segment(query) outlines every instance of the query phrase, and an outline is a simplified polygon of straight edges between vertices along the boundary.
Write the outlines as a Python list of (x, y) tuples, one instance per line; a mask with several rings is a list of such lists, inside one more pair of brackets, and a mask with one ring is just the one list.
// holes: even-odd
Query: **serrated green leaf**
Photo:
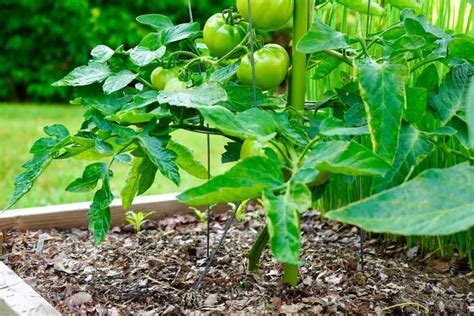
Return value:
[(410, 172), (415, 167), (422, 161), (435, 149), (435, 145), (429, 140), (421, 135), (419, 131), (411, 125), (405, 124), (401, 129), (399, 146), (397, 152), (392, 168), (384, 177), (375, 177), (372, 186), (372, 192), (379, 192), (403, 183)]
[(284, 177), (277, 165), (270, 160), (264, 157), (250, 157), (238, 163), (228, 171), (222, 175), (216, 176), (206, 183), (202, 185), (188, 190), (182, 193), (177, 197), (180, 202), (193, 206), (210, 205), (229, 202), (242, 201), (260, 196), (263, 190), (267, 188), (274, 188), (284, 184)]
[(405, 103), (405, 84), (408, 77), (408, 68), (404, 65), (399, 65), (386, 62), (379, 64), (369, 59), (356, 64), (360, 73), (359, 80), (360, 89), (368, 117), (369, 128), (373, 147), (375, 152), (388, 161), (392, 163), (398, 147), (399, 133), (402, 120), (402, 116)]
[(208, 172), (205, 166), (199, 161), (195, 159), (192, 151), (183, 145), (172, 140), (168, 142), (167, 148), (174, 152), (177, 156), (176, 162), (178, 166), (189, 174), (197, 178), (202, 179), (208, 179)]
[(402, 235), (448, 235), (469, 229), (474, 225), (474, 174), (474, 167), (464, 163), (447, 169), (435, 169), (427, 170), (413, 180), (371, 197), (328, 213), (327, 218), (358, 226), (368, 231), (380, 233), (390, 233)]
[(328, 54), (324, 52), (319, 52), (312, 55), (310, 59), (310, 68), (314, 68), (314, 74), (313, 79), (317, 80), (324, 79), (343, 62), (341, 60)]
[(239, 63), (234, 63), (219, 69), (212, 73), (209, 79), (211, 81), (221, 83), (228, 80), (234, 76), (236, 74), (239, 67)]
[(110, 94), (124, 88), (128, 85), (135, 80), (138, 75), (128, 70), (123, 70), (118, 73), (112, 75), (107, 78), (103, 86), (103, 90), (106, 94)]
[(108, 61), (115, 53), (115, 51), (105, 45), (97, 45), (91, 52), (91, 56), (93, 57), (93, 61), (100, 63), (104, 63)]
[(270, 237), (270, 248), (274, 257), (280, 262), (288, 264), (298, 265), (301, 245), (299, 222), (299, 215), (311, 207), (311, 193), (307, 187), (300, 183), (295, 183), (289, 182), (284, 194), (278, 195), (268, 189), (264, 190), (263, 195), (263, 205), (267, 220), (268, 230)]
[(68, 185), (65, 191), (76, 193), (89, 192), (95, 189), (99, 181), (105, 179), (108, 175), (108, 168), (107, 164), (103, 163), (95, 163), (85, 167), (85, 169), (81, 178), (78, 178)]
[(389, 171), (392, 167), (387, 162), (368, 149), (359, 144), (354, 141), (349, 142), (341, 141), (330, 141), (317, 144), (307, 155), (302, 165), (301, 170), (310, 169), (316, 169), (320, 171), (325, 171), (338, 174), (351, 175), (383, 175)]
[(347, 127), (343, 121), (334, 117), (328, 117), (322, 121), (318, 131), (321, 135), (330, 137), (335, 136), (353, 136), (368, 135), (369, 131), (368, 126), (352, 127)]
[(107, 65), (103, 63), (94, 62), (90, 62), (88, 65), (82, 66), (75, 69), (67, 75), (62, 79), (54, 83), (53, 82), (53, 86), (86, 86), (96, 82), (100, 82), (104, 80), (111, 75), (111, 71)]
[(166, 51), (166, 46), (162, 46), (159, 48), (155, 50), (151, 50), (147, 47), (138, 46), (136, 47), (130, 51), (130, 58), (134, 64), (140, 67), (143, 67), (148, 65), (154, 61), (164, 56), (164, 55)]
[(161, 91), (157, 98), (158, 102), (162, 104), (169, 104), (175, 106), (186, 107), (190, 108), (205, 107), (209, 107), (214, 105), (222, 101), (227, 101), (227, 96), (226, 92), (218, 83), (205, 83), (200, 86), (189, 89), (182, 92), (167, 92)]
[(296, 47), (299, 52), (308, 54), (313, 53), (320, 52), (326, 50), (336, 50), (350, 47), (347, 41), (347, 37), (346, 35), (335, 30), (325, 24), (319, 19), (315, 19), (315, 21), (308, 33), (304, 35), (298, 43)]
[(111, 218), (110, 205), (113, 201), (114, 197), (111, 191), (108, 178), (104, 178), (103, 185), (104, 186), (95, 193), (93, 201), (87, 214), (90, 220), (89, 225), (89, 229), (93, 235), (95, 244), (98, 245), (104, 241), (107, 234), (110, 228), (111, 224)]
[(164, 138), (145, 135), (141, 135), (139, 138), (141, 146), (143, 150), (147, 155), (150, 160), (158, 169), (163, 175), (173, 181), (178, 186), (180, 182), (180, 176), (178, 167), (176, 163), (177, 155), (172, 151), (166, 148), (168, 141), (169, 140)]
[(164, 15), (156, 14), (148, 14), (146, 15), (142, 15), (137, 17), (136, 19), (139, 23), (153, 27), (155, 30), (159, 31), (163, 29), (169, 28), (173, 26), (173, 24), (170, 18)]
[(464, 104), (465, 96), (474, 72), (474, 68), (468, 63), (464, 63), (459, 65), (454, 66), (446, 76), (444, 83), (441, 86), (438, 93), (430, 96), (430, 105), (437, 112), (443, 123), (448, 122), (459, 110), (465, 110)]

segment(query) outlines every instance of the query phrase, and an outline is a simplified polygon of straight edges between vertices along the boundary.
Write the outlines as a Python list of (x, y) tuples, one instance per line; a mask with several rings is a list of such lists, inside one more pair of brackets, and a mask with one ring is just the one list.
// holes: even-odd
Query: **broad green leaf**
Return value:
[(103, 86), (103, 89), (106, 94), (110, 94), (124, 88), (128, 85), (134, 80), (135, 80), (138, 75), (128, 70), (123, 70), (118, 73), (112, 75), (107, 78)]
[(239, 63), (234, 63), (219, 69), (212, 73), (209, 79), (211, 81), (221, 83), (228, 80), (234, 76), (236, 74), (239, 67)]
[(434, 64), (430, 65), (424, 69), (420, 76), (416, 79), (416, 87), (423, 88), (425, 88), (427, 91), (436, 90), (438, 89), (440, 79), (439, 78), (438, 70)]
[(396, 156), (391, 170), (383, 177), (375, 177), (372, 186), (372, 192), (380, 192), (388, 188), (391, 188), (404, 182), (406, 177), (411, 171), (415, 167), (422, 161), (435, 149), (435, 145), (429, 140), (421, 135), (419, 131), (411, 125), (406, 124), (402, 126), (400, 137), (400, 141)]
[(284, 184), (284, 177), (279, 168), (270, 160), (264, 157), (250, 157), (238, 163), (228, 171), (221, 175), (215, 177), (203, 185), (190, 189), (182, 193), (177, 197), (180, 202), (193, 206), (210, 205), (234, 201), (242, 201), (260, 196), (263, 190), (267, 188), (274, 188)]
[(446, 125), (456, 130), (455, 136), (462, 146), (467, 149), (469, 148), (469, 134), (467, 122), (462, 118), (458, 116), (454, 116)]
[(282, 112), (275, 114), (274, 118), (276, 122), (278, 131), (281, 135), (293, 143), (299, 146), (303, 147), (307, 145), (309, 141), (309, 137), (303, 128), (300, 120), (296, 117), (291, 117), (289, 112)]
[(316, 169), (320, 171), (325, 171), (338, 174), (351, 175), (383, 175), (390, 170), (391, 165), (368, 149), (359, 144), (354, 141), (349, 142), (341, 141), (331, 141), (318, 144), (311, 149), (306, 157), (300, 170), (309, 169)]
[(146, 15), (142, 15), (137, 17), (136, 19), (139, 23), (153, 27), (155, 30), (160, 31), (160, 30), (169, 28), (173, 26), (173, 24), (170, 18), (164, 15), (156, 14), (148, 14)]
[(140, 92), (134, 96), (132, 102), (129, 103), (124, 106), (123, 106), (122, 110), (124, 111), (128, 111), (136, 109), (140, 109), (152, 104), (158, 102), (157, 100), (159, 93), (157, 90), (146, 90), (148, 91), (144, 91)]
[(368, 135), (369, 131), (367, 126), (353, 127), (347, 127), (342, 120), (336, 118), (331, 116), (323, 120), (319, 128), (319, 134), (330, 137), (335, 136), (353, 136)]
[(175, 106), (185, 107), (192, 108), (212, 106), (222, 101), (227, 101), (227, 96), (226, 92), (218, 83), (205, 83), (200, 86), (188, 89), (182, 92), (167, 92), (161, 91), (157, 98), (158, 102), (162, 104), (169, 104)]
[(248, 86), (235, 85), (234, 83), (229, 83), (224, 86), (224, 88), (227, 94), (227, 100), (222, 101), (218, 103), (218, 104), (223, 106), (234, 112), (241, 112), (255, 107), (256, 106), (262, 108), (281, 108), (285, 106), (285, 101), (280, 98), (271, 97), (266, 95), (259, 89), (257, 89), (257, 100), (256, 105), (254, 105), (253, 94), (253, 88)]
[(128, 210), (132, 204), (135, 197), (138, 193), (139, 190), (140, 178), (144, 175), (140, 173), (140, 166), (142, 165), (144, 158), (139, 157), (135, 157), (130, 168), (126, 178), (125, 185), (121, 191), (122, 204), (123, 210)]
[(264, 190), (263, 195), (263, 206), (265, 211), (270, 239), (269, 243), (273, 256), (280, 262), (288, 264), (298, 265), (301, 245), (299, 222), (299, 217), (301, 213), (307, 210), (311, 207), (311, 193), (305, 185), (298, 183), (289, 182), (283, 195), (278, 195), (268, 189)]
[(273, 137), (276, 130), (276, 126), (274, 118), (269, 112), (256, 108), (254, 108), (235, 114), (223, 107), (219, 106), (214, 106), (210, 107), (203, 107), (199, 108), (200, 113), (202, 114), (205, 120), (210, 126), (218, 129), (228, 135), (238, 137), (242, 139), (251, 138), (262, 140), (267, 140)]
[(176, 162), (179, 167), (191, 175), (197, 178), (202, 179), (208, 179), (208, 172), (205, 166), (199, 161), (195, 159), (192, 151), (183, 145), (172, 140), (168, 142), (167, 148), (174, 152), (177, 156)]
[(109, 172), (107, 164), (103, 163), (93, 163), (95, 164), (88, 165), (85, 169), (81, 178), (78, 178), (68, 185), (65, 191), (76, 193), (85, 192), (89, 192), (95, 189), (99, 180), (102, 180), (107, 177)]
[(472, 78), (471, 81), (469, 89), (467, 94), (466, 95), (466, 117), (468, 128), (468, 132), (469, 146), (470, 148), (474, 148), (474, 81)]
[(462, 35), (450, 42), (448, 49), (448, 57), (455, 59), (464, 59), (474, 63), (474, 38), (470, 36), (466, 35)]
[(394, 43), (393, 48), (394, 52), (408, 51), (415, 50), (422, 48), (427, 44), (426, 40), (422, 36), (414, 35), (407, 35), (400, 38)]
[(406, 87), (406, 108), (404, 114), (404, 116), (408, 122), (415, 124), (420, 121), (423, 117), (427, 109), (428, 96), (428, 92), (425, 88), (417, 87)]
[(313, 79), (318, 80), (322, 79), (326, 77), (342, 63), (341, 60), (328, 54), (324, 52), (319, 52), (312, 55), (310, 59), (310, 68), (314, 68), (314, 73)]
[(85, 160), (100, 160), (107, 157), (113, 155), (113, 152), (100, 153), (97, 149), (95, 140), (90, 138), (86, 138), (78, 136), (71, 136), (71, 144), (65, 148), (65, 152), (57, 158), (64, 159), (72, 157), (76, 159)]
[(438, 93), (430, 96), (430, 104), (434, 110), (436, 110), (443, 123), (448, 122), (459, 110), (465, 110), (464, 100), (473, 74), (474, 74), (474, 68), (468, 63), (464, 63), (459, 65), (454, 66), (446, 76), (445, 81), (441, 86)]
[(315, 19), (315, 21), (308, 33), (303, 36), (296, 46), (298, 51), (306, 54), (320, 52), (327, 50), (336, 50), (350, 47), (347, 41), (348, 40), (346, 35), (335, 30), (325, 24), (319, 19)]
[(104, 241), (107, 234), (110, 228), (111, 222), (111, 214), (109, 206), (113, 202), (114, 197), (111, 191), (108, 178), (104, 178), (103, 185), (104, 186), (95, 193), (94, 198), (89, 211), (87, 215), (90, 219), (89, 226), (89, 230), (93, 233), (94, 239), (95, 244), (98, 245)]
[(54, 83), (53, 82), (53, 86), (84, 86), (89, 85), (96, 82), (100, 82), (106, 79), (111, 73), (110, 69), (106, 64), (102, 63), (94, 62), (90, 62), (88, 65), (82, 66), (75, 69), (67, 75), (62, 79)]
[(168, 140), (160, 137), (155, 137), (147, 135), (142, 135), (138, 137), (143, 150), (146, 154), (150, 160), (158, 169), (162, 174), (173, 181), (178, 186), (180, 182), (180, 176), (178, 167), (176, 163), (177, 155), (172, 151), (166, 148)]
[(399, 134), (405, 102), (405, 85), (408, 75), (408, 68), (404, 65), (399, 65), (386, 62), (379, 64), (369, 59), (356, 64), (360, 73), (359, 78), (360, 89), (367, 113), (370, 133), (373, 147), (375, 152), (389, 162), (393, 161), (398, 146)]
[(15, 189), (5, 209), (9, 209), (14, 205), (26, 194), (30, 191), (33, 185), (36, 180), (50, 164), (52, 160), (58, 156), (59, 152), (69, 141), (69, 132), (63, 125), (55, 124), (44, 128), (45, 133), (52, 137), (48, 138), (41, 138), (34, 143), (30, 151), (34, 156), (22, 165), (25, 170), (15, 178)]
[(91, 56), (93, 57), (93, 61), (100, 63), (104, 63), (108, 61), (115, 53), (116, 52), (107, 46), (103, 45), (97, 45), (91, 52)]
[(102, 89), (99, 86), (95, 85), (92, 86), (80, 88), (80, 93), (81, 97), (73, 101), (73, 104), (79, 104), (84, 106), (88, 108), (93, 108), (98, 110), (104, 115), (110, 115), (115, 113), (123, 108), (127, 104), (132, 100), (132, 96), (127, 94), (124, 95), (123, 91), (118, 91), (114, 93), (110, 94), (104, 94)]
[(162, 46), (159, 48), (155, 50), (151, 50), (147, 47), (138, 46), (136, 47), (130, 51), (130, 57), (133, 63), (139, 67), (143, 67), (148, 65), (154, 61), (164, 56), (164, 55), (166, 51), (166, 46)]
[(164, 45), (175, 42), (183, 40), (189, 38), (198, 34), (200, 30), (200, 26), (199, 23), (184, 23), (164, 29), (160, 31), (161, 39), (161, 43)]
[(329, 219), (340, 221), (344, 223), (356, 225), (368, 231), (380, 233), (390, 233), (402, 235), (449, 235), (466, 230), (474, 225), (474, 167), (464, 163), (447, 169), (435, 169), (427, 170), (413, 180), (381, 193), (331, 212), (326, 215)]
[(140, 178), (138, 191), (138, 195), (144, 194), (153, 184), (155, 180), (156, 174), (158, 169), (157, 168), (147, 156), (145, 156), (138, 170), (139, 174), (141, 174)]

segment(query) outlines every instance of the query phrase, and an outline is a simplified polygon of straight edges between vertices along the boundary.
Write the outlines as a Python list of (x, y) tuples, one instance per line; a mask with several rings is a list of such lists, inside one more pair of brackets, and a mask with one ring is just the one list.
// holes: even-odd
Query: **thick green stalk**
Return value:
[(299, 111), (304, 111), (306, 92), (306, 77), (307, 55), (296, 50), (296, 45), (302, 37), (308, 31), (310, 15), (310, 9), (309, 11), (310, 4), (315, 2), (309, 0), (296, 0), (295, 4), (293, 34), (292, 63), (292, 71), (290, 79), (289, 100), (289, 105)]
[(248, 254), (249, 264), (249, 271), (252, 272), (258, 272), (258, 265), (263, 252), (265, 249), (268, 243), (269, 239), (269, 235), (268, 231), (267, 226), (265, 226), (260, 233)]

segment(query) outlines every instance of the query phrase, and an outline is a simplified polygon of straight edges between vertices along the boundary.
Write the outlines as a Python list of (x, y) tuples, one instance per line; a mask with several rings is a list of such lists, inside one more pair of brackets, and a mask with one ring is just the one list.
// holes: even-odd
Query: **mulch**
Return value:
[[(423, 314), (427, 310), (431, 313), (474, 313), (474, 273), (462, 259), (443, 259), (421, 253), (416, 246), (409, 249), (404, 244), (389, 242), (380, 237), (368, 239), (365, 244), (366, 262), (364, 273), (359, 268), (359, 239), (356, 228), (322, 220), (317, 212), (310, 212), (302, 216), (303, 242), (300, 273), (301, 281), (297, 287), (290, 287), (281, 283), (282, 266), (275, 261), (267, 250), (261, 263), (261, 273), (255, 274), (247, 273), (246, 253), (264, 223), (261, 210), (249, 210), (244, 220), (234, 222), (214, 263), (198, 291), (192, 289), (206, 264), (206, 225), (197, 221), (193, 215), (176, 216), (146, 223), (146, 230), (136, 235), (128, 225), (114, 227), (102, 246), (95, 247), (87, 230), (80, 229), (32, 231), (5, 231), (3, 261), (25, 280), (63, 314), (86, 315), (139, 315), (204, 313), (209, 314), (247, 313), (252, 314), (333, 314), (337, 312), (366, 314), (399, 313)], [(212, 242), (214, 246), (221, 235), (228, 215), (218, 215), (212, 225)], [(42, 252), (35, 255), (35, 246), (41, 234), (46, 240)]]

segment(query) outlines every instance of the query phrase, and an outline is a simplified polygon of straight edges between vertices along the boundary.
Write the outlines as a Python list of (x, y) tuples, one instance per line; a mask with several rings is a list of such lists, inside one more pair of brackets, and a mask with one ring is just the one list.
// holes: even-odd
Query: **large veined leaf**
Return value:
[(411, 169), (415, 167), (431, 153), (435, 149), (435, 145), (428, 139), (422, 136), (418, 130), (411, 125), (406, 124), (402, 126), (399, 146), (392, 168), (384, 177), (377, 177), (374, 179), (372, 188), (373, 192), (379, 192), (389, 188), (403, 183), (408, 174), (410, 173)]
[(367, 126), (353, 127), (347, 127), (342, 120), (338, 119), (334, 117), (328, 117), (322, 121), (319, 130), (319, 134), (326, 136), (349, 136), (366, 135), (370, 134)]
[(96, 82), (100, 82), (106, 79), (111, 73), (110, 69), (106, 64), (97, 62), (90, 62), (88, 65), (82, 66), (75, 69), (67, 75), (62, 79), (54, 83), (53, 82), (53, 86), (84, 86), (89, 85)]
[(164, 15), (156, 14), (148, 14), (146, 15), (142, 15), (137, 17), (136, 19), (139, 23), (153, 27), (155, 30), (159, 31), (163, 29), (169, 28), (173, 26), (173, 24), (170, 18)]
[(132, 82), (139, 75), (127, 70), (123, 70), (118, 73), (110, 76), (109, 76), (104, 83), (103, 88), (103, 89), (106, 94), (110, 94), (124, 88)]
[(143, 67), (149, 65), (149, 64), (157, 59), (162, 58), (166, 51), (166, 46), (162, 46), (156, 50), (152, 50), (147, 47), (137, 46), (129, 52), (131, 60), (133, 61), (133, 63), (140, 67)]
[(446, 76), (445, 82), (440, 88), (438, 94), (432, 95), (430, 99), (430, 104), (438, 113), (443, 123), (447, 122), (460, 110), (465, 110), (464, 103), (465, 97), (465, 93), (467, 93), (471, 79), (474, 73), (474, 68), (468, 63), (464, 63), (460, 65), (454, 66)]
[(172, 151), (166, 148), (167, 144), (167, 140), (159, 137), (155, 137), (146, 135), (140, 135), (139, 138), (141, 146), (143, 150), (146, 154), (150, 160), (158, 169), (163, 175), (173, 181), (178, 186), (180, 182), (180, 176), (178, 167), (176, 163), (177, 155)]
[(313, 79), (318, 80), (325, 78), (343, 62), (341, 60), (324, 52), (317, 52), (319, 53), (312, 54), (310, 60), (310, 68), (314, 68), (314, 74)]
[(212, 107), (201, 107), (199, 110), (209, 125), (220, 130), (228, 135), (238, 137), (242, 139), (251, 138), (255, 138), (263, 140), (273, 137), (276, 130), (276, 124), (274, 118), (269, 112), (256, 108), (254, 108), (235, 114), (229, 110), (221, 106), (214, 106)]
[(469, 146), (470, 148), (474, 148), (474, 80), (471, 80), (470, 87), (466, 96), (466, 111), (468, 130), (468, 134)]
[(210, 106), (214, 105), (222, 101), (227, 101), (227, 96), (226, 92), (218, 83), (205, 83), (199, 86), (189, 89), (182, 92), (167, 92), (161, 91), (157, 98), (158, 102), (164, 104), (168, 103), (169, 105), (191, 108)]
[(421, 120), (426, 112), (428, 96), (428, 89), (421, 87), (407, 87), (406, 93), (407, 99), (407, 104), (404, 115), (404, 116), (408, 122), (415, 124)]
[(233, 201), (242, 201), (260, 196), (263, 190), (267, 188), (274, 188), (284, 184), (284, 177), (279, 168), (274, 162), (264, 157), (251, 157), (238, 163), (226, 173), (215, 177), (203, 185), (188, 190), (182, 193), (177, 197), (180, 202), (193, 206), (211, 205)]
[(347, 41), (347, 37), (346, 35), (335, 30), (325, 24), (319, 19), (315, 19), (315, 21), (308, 33), (304, 35), (301, 39), (297, 44), (297, 50), (300, 52), (309, 54), (323, 51), (328, 50), (335, 50), (350, 47)]
[(108, 61), (115, 53), (116, 52), (107, 46), (103, 45), (97, 45), (91, 52), (91, 56), (93, 57), (93, 61), (95, 61), (99, 63), (104, 63)]
[(331, 141), (317, 144), (308, 154), (302, 165), (301, 169), (316, 169), (320, 171), (325, 171), (333, 173), (349, 175), (383, 175), (390, 170), (391, 165), (368, 149), (359, 144), (354, 141), (349, 142), (341, 141)]
[(179, 167), (191, 175), (197, 178), (202, 179), (208, 179), (208, 172), (205, 166), (199, 161), (195, 159), (192, 151), (183, 145), (172, 140), (168, 143), (167, 148), (176, 153), (177, 157), (176, 162)]
[(30, 151), (34, 156), (22, 165), (25, 170), (15, 178), (15, 190), (8, 203), (6, 209), (10, 208), (22, 198), (26, 194), (30, 191), (33, 185), (36, 180), (56, 157), (61, 149), (69, 142), (69, 131), (62, 125), (55, 124), (44, 128), (45, 133), (51, 137), (41, 138), (34, 143)]
[(390, 233), (404, 235), (449, 235), (468, 229), (474, 225), (474, 167), (464, 163), (447, 169), (432, 169), (424, 172), (416, 178), (399, 186), (375, 195), (369, 198), (328, 213), (327, 218), (358, 226), (369, 231), (381, 233)]
[(283, 194), (279, 195), (268, 189), (263, 192), (263, 204), (267, 220), (268, 230), (270, 237), (270, 248), (275, 258), (280, 262), (288, 264), (298, 265), (301, 245), (299, 222), (299, 214), (307, 210), (311, 207), (311, 191), (304, 185), (300, 183), (288, 182), (286, 190)]
[(105, 238), (110, 228), (111, 222), (111, 214), (109, 206), (113, 202), (114, 197), (111, 191), (108, 176), (103, 181), (103, 186), (95, 193), (94, 198), (89, 211), (87, 215), (90, 219), (89, 226), (89, 230), (93, 233), (94, 239), (95, 244), (98, 245), (105, 240)]
[(368, 117), (369, 128), (372, 142), (375, 152), (388, 161), (392, 163), (398, 147), (399, 133), (401, 124), (403, 111), (405, 104), (405, 85), (408, 74), (408, 68), (404, 65), (398, 65), (387, 62), (380, 64), (368, 59), (356, 64), (360, 74), (359, 79), (360, 89)]

